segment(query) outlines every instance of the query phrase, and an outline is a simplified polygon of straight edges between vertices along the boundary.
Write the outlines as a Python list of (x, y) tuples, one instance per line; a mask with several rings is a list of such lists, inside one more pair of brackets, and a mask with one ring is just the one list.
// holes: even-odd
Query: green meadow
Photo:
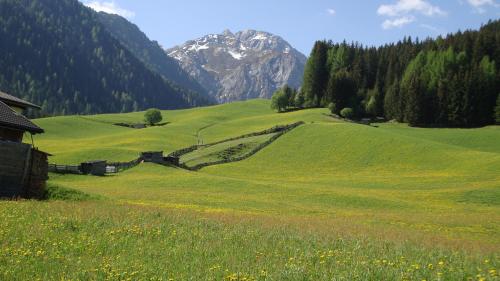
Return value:
[[(118, 122), (133, 123), (142, 122), (143, 113), (56, 117), (35, 120), (47, 133), (35, 137), (35, 143), (40, 149), (52, 153), (49, 163), (74, 164), (89, 160), (128, 161), (138, 157), (140, 151), (161, 150), (166, 154), (199, 143), (211, 143), (300, 121), (306, 123), (285, 134), (246, 160), (207, 167), (194, 171), (145, 163), (121, 173), (101, 177), (51, 174), (49, 201), (0, 202), (0, 280), (311, 280), (499, 280), (500, 260), (500, 126), (471, 129), (412, 128), (403, 124), (382, 123), (369, 126), (346, 122), (329, 117), (327, 109), (310, 109), (278, 114), (270, 110), (269, 100), (253, 100), (209, 107), (162, 112), (167, 125), (142, 129), (133, 129), (112, 125)], [(180, 160), (193, 165), (220, 159), (222, 151), (240, 145), (242, 153), (272, 136), (264, 135), (201, 149), (186, 155)]]

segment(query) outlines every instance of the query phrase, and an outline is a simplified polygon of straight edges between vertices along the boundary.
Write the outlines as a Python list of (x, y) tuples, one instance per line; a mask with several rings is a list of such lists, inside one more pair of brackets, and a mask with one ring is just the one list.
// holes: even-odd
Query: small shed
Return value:
[(20, 113), (29, 108), (34, 108), (39, 109), (40, 107), (0, 91), (0, 197), (14, 198), (15, 197), (41, 197), (45, 191), (46, 180), (48, 179), (48, 164), (47, 159), (49, 154), (38, 150), (31, 145), (22, 143), (24, 134), (27, 132), (33, 135), (43, 133), (44, 131)]
[(163, 155), (163, 151), (151, 151), (147, 152), (142, 152), (140, 158), (145, 162), (150, 162), (155, 163), (162, 164), (164, 160)]
[(81, 163), (81, 169), (82, 173), (88, 175), (88, 174), (96, 176), (104, 176), (106, 173), (107, 161), (98, 160), (96, 161), (92, 161)]

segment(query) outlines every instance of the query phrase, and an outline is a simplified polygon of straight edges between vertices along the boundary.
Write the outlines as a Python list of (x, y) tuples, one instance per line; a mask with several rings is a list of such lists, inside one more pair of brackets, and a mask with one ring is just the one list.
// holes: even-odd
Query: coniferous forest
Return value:
[(352, 109), (354, 116), (359, 118), (382, 116), (390, 120), (394, 119), (401, 122), (407, 122), (413, 126), (435, 126), (466, 127), (481, 126), (495, 123), (500, 101), (500, 21), (490, 21), (478, 31), (467, 31), (449, 35), (444, 38), (430, 39), (422, 41), (406, 38), (399, 42), (378, 47), (367, 47), (354, 43), (333, 43), (329, 41), (316, 41), (306, 66), (303, 86), (295, 100), (295, 106), (312, 107), (329, 107), (333, 113), (339, 114), (344, 109)]
[(30, 101), (42, 106), (42, 115), (81, 114), (112, 112), (128, 112), (154, 107), (162, 109), (181, 108), (206, 104), (208, 100), (194, 91), (178, 86), (146, 66), (125, 46), (112, 36), (100, 21), (97, 13), (75, 0), (32, 0), (28, 1), (10, 0), (0, 0), (0, 90)]

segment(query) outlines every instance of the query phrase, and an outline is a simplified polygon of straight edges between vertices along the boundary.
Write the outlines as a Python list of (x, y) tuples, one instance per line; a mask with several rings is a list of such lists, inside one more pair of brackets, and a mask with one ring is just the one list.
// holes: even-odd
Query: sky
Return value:
[(227, 28), (233, 32), (249, 29), (266, 31), (280, 36), (301, 52), (308, 55), (315, 41), (324, 39), (340, 42), (344, 40), (349, 42), (356, 41), (364, 45), (375, 46), (398, 41), (406, 36), (423, 39), (467, 29), (477, 29), (490, 19), (500, 19), (500, 0), (327, 0), (153, 0), (80, 0), (86, 5), (96, 10), (121, 15), (138, 26), (152, 40), (157, 40), (165, 49), (208, 34), (221, 33)]

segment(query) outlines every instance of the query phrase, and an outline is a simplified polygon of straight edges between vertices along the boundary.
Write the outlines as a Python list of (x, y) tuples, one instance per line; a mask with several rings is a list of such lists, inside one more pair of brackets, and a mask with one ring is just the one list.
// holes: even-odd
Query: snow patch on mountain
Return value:
[(240, 60), (245, 57), (245, 55), (241, 53), (230, 50), (228, 52), (234, 59), (239, 60)]
[(201, 50), (205, 50), (210, 48), (209, 47), (208, 45), (200, 45), (196, 44), (194, 45), (193, 45), (189, 48), (188, 49), (189, 51), (193, 51), (197, 52)]
[(261, 34), (258, 34), (251, 39), (252, 40), (266, 40), (268, 39), (265, 35)]

